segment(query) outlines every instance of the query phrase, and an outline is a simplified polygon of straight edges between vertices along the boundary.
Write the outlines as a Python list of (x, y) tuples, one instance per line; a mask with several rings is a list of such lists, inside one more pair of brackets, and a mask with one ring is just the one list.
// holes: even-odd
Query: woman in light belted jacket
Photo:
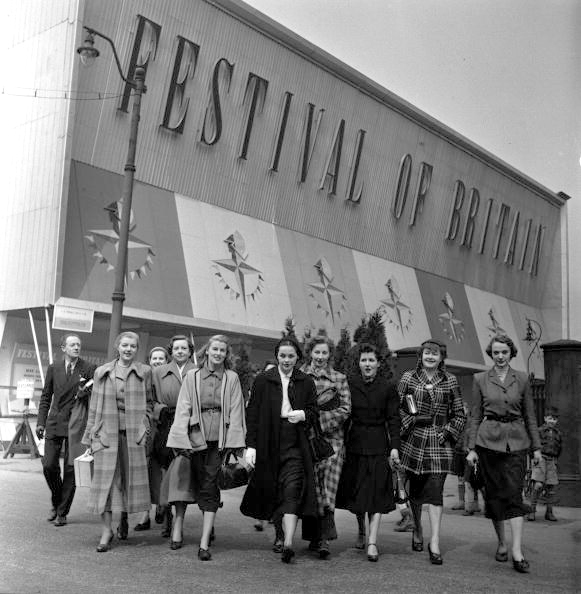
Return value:
[(540, 441), (528, 377), (524, 373), (513, 370), (508, 363), (518, 353), (514, 343), (507, 335), (495, 335), (485, 350), (495, 363), (489, 371), (475, 374), (473, 382), (473, 408), (469, 432), (467, 462), (473, 466), (476, 462), (484, 483), (485, 515), (492, 520), (499, 541), (495, 557), (498, 562), (508, 561), (508, 549), (505, 537), (505, 519), (510, 522), (512, 534), (512, 557), (514, 569), (521, 573), (529, 572), (529, 564), (522, 552), (523, 517), (530, 511), (521, 498), (526, 468), (527, 453), (532, 447), (535, 461), (541, 459)]
[[(168, 436), (167, 446), (177, 450), (179, 460), (174, 460), (166, 476), (169, 484), (168, 503), (175, 503), (176, 515), (170, 546), (173, 550), (181, 548), (183, 536), (183, 521), (187, 503), (197, 502), (203, 514), (203, 525), (198, 554), (199, 560), (206, 561), (212, 559), (209, 549), (210, 537), (217, 510), (220, 504), (220, 494), (217, 481), (222, 455), (225, 450), (242, 450), (245, 446), (245, 423), (244, 400), (238, 375), (230, 369), (230, 348), (227, 336), (217, 335), (211, 338), (198, 355), (202, 367), (187, 373), (179, 394), (173, 423)], [(193, 487), (183, 489), (184, 484)], [(183, 464), (184, 459), (191, 463)]]

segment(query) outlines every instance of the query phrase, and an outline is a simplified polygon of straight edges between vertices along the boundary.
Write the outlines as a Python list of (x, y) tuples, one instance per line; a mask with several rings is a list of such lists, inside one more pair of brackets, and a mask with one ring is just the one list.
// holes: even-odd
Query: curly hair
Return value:
[(498, 334), (493, 336), (487, 346), (485, 351), (490, 358), (492, 358), (492, 343), (497, 342), (504, 344), (508, 346), (510, 350), (510, 355), (512, 359), (518, 354), (518, 350), (514, 342), (508, 335), (504, 334)]

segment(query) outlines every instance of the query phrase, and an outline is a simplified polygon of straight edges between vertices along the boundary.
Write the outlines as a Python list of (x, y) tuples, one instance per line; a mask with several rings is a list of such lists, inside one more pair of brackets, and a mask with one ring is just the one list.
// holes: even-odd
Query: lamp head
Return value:
[(94, 47), (94, 34), (89, 30), (88, 30), (84, 41), (84, 45), (78, 48), (77, 47), (77, 52), (80, 56), (81, 63), (85, 66), (89, 67), (93, 64), (95, 60), (101, 53)]

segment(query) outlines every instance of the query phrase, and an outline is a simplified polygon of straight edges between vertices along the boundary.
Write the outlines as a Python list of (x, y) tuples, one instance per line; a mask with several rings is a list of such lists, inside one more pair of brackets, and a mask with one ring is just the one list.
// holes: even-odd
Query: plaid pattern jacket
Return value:
[(320, 462), (315, 465), (316, 486), (318, 509), (319, 514), (323, 516), (325, 508), (333, 511), (335, 507), (336, 496), (345, 457), (344, 434), (344, 424), (351, 412), (351, 398), (346, 376), (328, 367), (320, 371), (310, 364), (304, 366), (300, 369), (314, 380), (317, 391), (317, 404), (319, 408), (320, 424), (325, 437), (333, 447), (334, 455)]
[[(460, 390), (455, 376), (439, 368), (430, 382), (424, 369), (420, 367), (404, 372), (398, 386), (400, 402), (401, 432), (402, 437), (400, 455), (402, 466), (407, 470), (415, 474), (442, 473), (453, 473), (454, 444), (462, 434), (466, 421)], [(427, 415), (432, 417), (432, 425), (416, 427), (414, 416), (409, 413), (405, 399), (405, 394), (412, 394), (415, 400), (419, 415)], [(432, 389), (427, 388), (431, 383)]]

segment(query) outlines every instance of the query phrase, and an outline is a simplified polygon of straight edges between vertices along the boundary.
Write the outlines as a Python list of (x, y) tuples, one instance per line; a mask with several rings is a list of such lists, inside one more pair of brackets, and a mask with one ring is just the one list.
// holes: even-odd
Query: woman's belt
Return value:
[(201, 412), (221, 412), (221, 407), (202, 407), (201, 410)]
[(497, 415), (493, 413), (489, 413), (483, 416), (487, 420), (496, 421), (502, 423), (509, 423), (521, 419), (521, 417), (517, 415), (509, 414), (503, 416)]

